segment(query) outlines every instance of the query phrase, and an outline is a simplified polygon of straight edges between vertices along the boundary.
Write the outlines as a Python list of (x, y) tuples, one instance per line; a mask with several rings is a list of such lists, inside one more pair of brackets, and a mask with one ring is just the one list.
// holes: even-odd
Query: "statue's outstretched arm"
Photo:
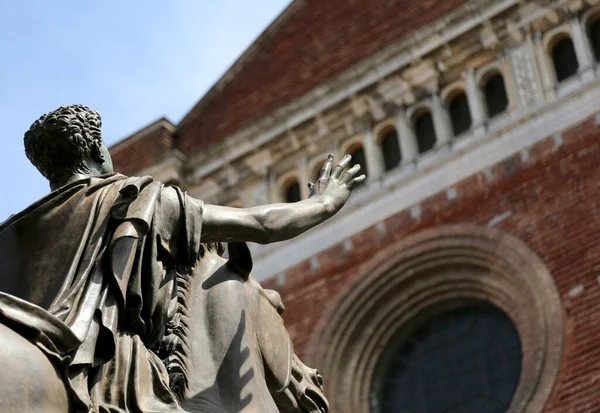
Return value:
[(364, 175), (356, 176), (360, 169), (359, 164), (350, 168), (351, 157), (347, 154), (333, 169), (333, 156), (329, 155), (315, 187), (311, 188), (309, 199), (293, 203), (273, 204), (243, 209), (210, 205), (204, 205), (202, 232), (202, 242), (254, 242), (264, 244), (286, 240), (294, 237), (308, 230), (321, 223), (339, 211), (347, 201), (353, 188), (365, 179)]

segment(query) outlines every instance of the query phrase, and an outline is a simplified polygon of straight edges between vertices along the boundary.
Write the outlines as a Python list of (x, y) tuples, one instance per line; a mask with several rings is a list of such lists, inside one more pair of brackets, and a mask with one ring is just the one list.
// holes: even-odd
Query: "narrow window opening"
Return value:
[(425, 111), (417, 116), (414, 122), (414, 129), (418, 147), (419, 153), (423, 153), (428, 151), (434, 147), (437, 140), (433, 121), (433, 117), (429, 111)]
[(384, 134), (381, 140), (381, 148), (383, 156), (384, 162), (384, 166), (386, 172), (397, 167), (400, 163), (402, 159), (401, 155), (401, 151), (399, 143), (397, 131), (393, 129)]
[(499, 74), (495, 74), (488, 79), (484, 87), (484, 92), (486, 103), (488, 116), (493, 117), (505, 111), (508, 106), (508, 98), (503, 77)]
[(573, 43), (569, 37), (565, 37), (556, 43), (552, 50), (552, 58), (557, 80), (557, 82), (561, 82), (569, 78), (578, 72), (579, 67)]
[(299, 182), (295, 181), (291, 183), (286, 187), (285, 196), (285, 201), (288, 203), (293, 203), (297, 202), (301, 200), (301, 194)]
[(466, 96), (464, 93), (460, 93), (453, 98), (450, 103), (449, 108), (450, 116), (454, 135), (456, 136), (461, 134), (465, 132), (470, 129), (472, 122), (470, 113), (469, 104)]
[(600, 63), (600, 19), (598, 19), (589, 27), (589, 35), (590, 43), (592, 44), (592, 48), (594, 53), (595, 61)]

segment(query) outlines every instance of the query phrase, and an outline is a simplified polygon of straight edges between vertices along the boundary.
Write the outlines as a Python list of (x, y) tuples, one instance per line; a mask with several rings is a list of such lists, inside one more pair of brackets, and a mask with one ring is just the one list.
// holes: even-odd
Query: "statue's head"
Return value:
[(43, 176), (49, 180), (51, 184), (68, 180), (71, 176), (79, 174), (87, 175), (113, 172), (112, 160), (101, 136), (101, 117), (97, 112), (83, 105), (60, 106), (61, 107), (44, 115), (32, 124), (29, 130), (25, 133), (24, 140), (26, 155)]

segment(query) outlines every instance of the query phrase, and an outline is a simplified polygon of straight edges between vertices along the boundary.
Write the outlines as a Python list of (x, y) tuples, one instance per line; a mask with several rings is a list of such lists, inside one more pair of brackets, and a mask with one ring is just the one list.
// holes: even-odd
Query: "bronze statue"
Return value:
[[(239, 277), (247, 289), (251, 284), (244, 242), (270, 243), (292, 238), (328, 219), (345, 204), (353, 188), (365, 178), (346, 155), (333, 169), (333, 156), (329, 157), (309, 199), (292, 204), (278, 204), (242, 209), (203, 204), (175, 187), (167, 187), (149, 177), (126, 177), (114, 172), (110, 156), (101, 136), (101, 119), (97, 112), (79, 104), (60, 108), (36, 120), (24, 137), (27, 157), (49, 181), (52, 192), (0, 225), (0, 357), (3, 367), (0, 371), (0, 411), (5, 412), (185, 412), (170, 385), (167, 370), (158, 353), (167, 346), (167, 360), (177, 356), (177, 319), (181, 319), (181, 299), (176, 285), (203, 266), (210, 251), (219, 251), (221, 242), (231, 242), (233, 259), (227, 265), (229, 281)], [(307, 411), (325, 411), (327, 405), (316, 397), (315, 402), (283, 400)], [(293, 384), (288, 378), (269, 379), (269, 391), (283, 390)], [(224, 299), (222, 306), (227, 307), (228, 295), (214, 292), (200, 299)], [(221, 265), (196, 277), (214, 280)], [(306, 375), (320, 386), (320, 379), (315, 372)], [(262, 310), (252, 312), (252, 316), (269, 313)], [(263, 290), (254, 286), (254, 294)], [(275, 390), (273, 382), (282, 385)]]
[(229, 260), (224, 259), (220, 254), (221, 250), (210, 246), (204, 251), (202, 260), (192, 273), (178, 276), (180, 309), (167, 330), (172, 334), (166, 339), (174, 344), (166, 361), (171, 377), (171, 386), (180, 397), (187, 411), (212, 413), (238, 412), (257, 413), (322, 413), (328, 411), (328, 403), (322, 391), (322, 379), (318, 372), (304, 365), (294, 352), (292, 343), (280, 315), (285, 308), (278, 293), (272, 290), (266, 290), (249, 274), (253, 263), (245, 243), (229, 244)]

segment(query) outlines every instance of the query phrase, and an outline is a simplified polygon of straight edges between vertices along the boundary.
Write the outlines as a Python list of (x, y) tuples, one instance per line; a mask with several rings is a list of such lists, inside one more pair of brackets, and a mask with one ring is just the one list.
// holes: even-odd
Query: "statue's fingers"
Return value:
[(308, 193), (308, 197), (311, 198), (315, 193), (315, 184), (314, 184), (311, 182), (308, 183), (308, 188), (309, 192)]
[(359, 184), (365, 181), (366, 177), (367, 176), (363, 174), (358, 177), (351, 179), (346, 185), (351, 189), (358, 185)]
[(332, 167), (333, 169), (334, 155), (330, 154), (321, 169), (319, 176), (319, 180), (324, 179), (329, 179), (331, 175)]
[(353, 179), (356, 174), (360, 171), (361, 167), (358, 163), (351, 168), (345, 171), (341, 178), (341, 181), (346, 183)]
[(332, 178), (337, 179), (339, 179), (349, 166), (352, 159), (351, 155), (346, 154), (342, 159), (335, 168), (332, 174)]

